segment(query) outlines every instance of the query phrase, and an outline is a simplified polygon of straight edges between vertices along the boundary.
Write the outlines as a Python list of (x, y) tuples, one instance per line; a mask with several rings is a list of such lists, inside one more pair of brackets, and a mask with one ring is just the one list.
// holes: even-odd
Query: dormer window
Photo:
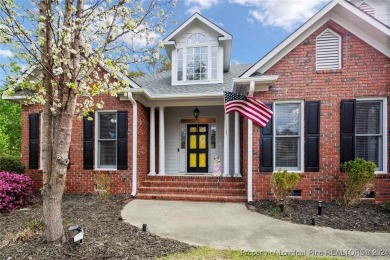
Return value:
[(324, 70), (341, 69), (341, 36), (330, 29), (326, 29), (317, 37), (316, 42), (316, 70)]
[(176, 57), (177, 61), (176, 69), (177, 69), (176, 76), (176, 82), (194, 83), (198, 81), (204, 81), (202, 82), (213, 81), (218, 81), (218, 46), (211, 46), (213, 45), (205, 35), (201, 33), (193, 33), (187, 40), (185, 46), (177, 49)]

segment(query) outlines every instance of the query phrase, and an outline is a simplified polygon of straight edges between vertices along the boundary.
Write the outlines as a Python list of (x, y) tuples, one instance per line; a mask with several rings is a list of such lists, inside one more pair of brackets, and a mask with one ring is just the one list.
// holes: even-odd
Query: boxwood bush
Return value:
[(22, 161), (20, 157), (12, 156), (0, 156), (0, 171), (12, 172), (17, 173), (25, 173), (26, 169), (26, 168)]
[(29, 205), (33, 202), (34, 197), (33, 190), (33, 184), (31, 178), (25, 175), (6, 172), (2, 171), (4, 172), (0, 172), (0, 212), (8, 212), (13, 210), (19, 208)]
[(344, 187), (344, 193), (342, 199), (342, 204), (345, 206), (350, 206), (354, 204), (362, 197), (369, 192), (372, 185), (372, 182), (375, 178), (375, 174), (376, 164), (370, 161), (366, 161), (361, 158), (355, 158), (357, 159), (346, 162), (341, 165), (342, 170), (345, 172), (345, 177), (343, 181)]
[(299, 181), (301, 176), (297, 173), (293, 173), (293, 172), (290, 173), (285, 170), (277, 170), (279, 171), (272, 174), (270, 182), (273, 194), (277, 200), (283, 200), (286, 202), (290, 195), (297, 185)]

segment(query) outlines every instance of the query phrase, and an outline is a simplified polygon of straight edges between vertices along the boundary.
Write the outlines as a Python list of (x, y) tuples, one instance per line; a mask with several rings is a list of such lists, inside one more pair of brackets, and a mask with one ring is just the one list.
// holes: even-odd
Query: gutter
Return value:
[(138, 132), (137, 125), (138, 122), (137, 117), (137, 103), (134, 99), (131, 92), (129, 91), (127, 96), (130, 102), (132, 103), (133, 107), (133, 123), (132, 127), (133, 134), (133, 138), (132, 165), (132, 191), (130, 195), (131, 199), (136, 197), (137, 189), (137, 144), (138, 140), (137, 136)]
[[(253, 147), (253, 123), (252, 121), (248, 119), (248, 152), (247, 150), (248, 156), (248, 170), (247, 179), (248, 177), (247, 184), (247, 200), (249, 205), (253, 204), (253, 196), (252, 198), (253, 190), (253, 185), (252, 181), (253, 175), (252, 153)], [(248, 96), (253, 96), (253, 95), (255, 88), (255, 81), (251, 81)]]

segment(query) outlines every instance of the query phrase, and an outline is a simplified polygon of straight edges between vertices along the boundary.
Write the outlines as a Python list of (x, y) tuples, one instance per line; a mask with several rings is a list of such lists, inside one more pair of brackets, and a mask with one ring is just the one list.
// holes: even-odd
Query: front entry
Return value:
[(187, 172), (198, 173), (208, 173), (208, 124), (191, 124), (187, 126), (187, 148)]

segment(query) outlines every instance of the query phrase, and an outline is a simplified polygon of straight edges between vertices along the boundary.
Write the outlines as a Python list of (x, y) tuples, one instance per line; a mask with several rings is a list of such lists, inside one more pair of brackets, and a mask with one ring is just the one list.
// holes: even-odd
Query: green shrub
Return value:
[(298, 173), (288, 173), (287, 170), (281, 171), (283, 170), (278, 170), (278, 172), (272, 174), (271, 181), (271, 185), (272, 191), (274, 195), (277, 200), (286, 200), (297, 185), (301, 177)]
[(342, 170), (345, 172), (345, 178), (343, 181), (345, 191), (342, 199), (342, 204), (346, 206), (352, 205), (356, 202), (362, 197), (369, 192), (372, 185), (372, 181), (375, 179), (375, 174), (376, 164), (372, 162), (363, 160), (362, 158), (355, 158), (357, 159), (346, 162), (341, 165)]
[(26, 169), (25, 165), (23, 163), (19, 157), (13, 156), (0, 156), (0, 171), (4, 171), (16, 173), (25, 173)]
[(383, 211), (387, 213), (390, 213), (390, 201), (388, 201), (384, 203), (380, 206), (382, 210)]

